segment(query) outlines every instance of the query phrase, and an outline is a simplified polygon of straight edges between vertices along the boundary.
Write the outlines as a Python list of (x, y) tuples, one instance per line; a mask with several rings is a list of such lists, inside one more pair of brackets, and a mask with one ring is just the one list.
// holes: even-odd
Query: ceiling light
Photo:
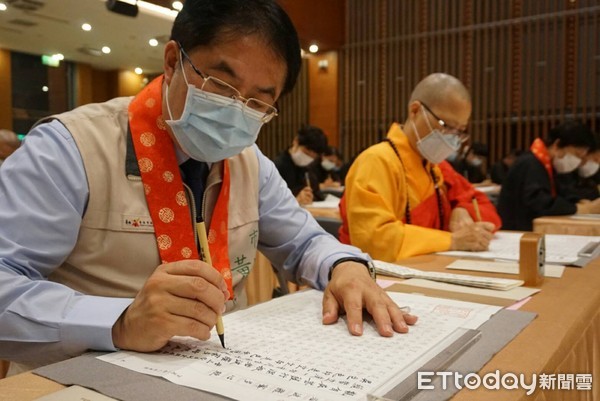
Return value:
[(137, 75), (141, 75), (143, 73), (143, 69), (139, 67), (136, 67), (134, 70), (134, 71)]
[(2, 3), (0, 3), (0, 11), (4, 11), (8, 9), (7, 8), (6, 4)]
[(103, 46), (101, 50), (103, 54), (109, 54), (111, 52), (111, 48), (107, 46)]
[(176, 10), (181, 11), (183, 7), (183, 5), (181, 1), (174, 1), (172, 4), (172, 8)]
[(311, 53), (315, 53), (318, 52), (319, 48), (317, 44), (314, 43), (309, 46), (309, 50)]
[(53, 54), (52, 57), (54, 59), (60, 61), (64, 60), (64, 55), (60, 53), (56, 53), (58, 54)]
[(87, 31), (91, 31), (92, 27), (89, 23), (84, 23), (85, 24), (82, 24), (81, 28), (83, 29), (81, 30)]
[(42, 91), (44, 92), (48, 92), (49, 90), (48, 86), (44, 86), (46, 85), (42, 86)]
[(127, 16), (132, 17), (136, 17), (139, 11), (138, 6), (135, 1), (127, 0), (107, 0), (106, 5), (107, 9), (116, 13)]
[(136, 5), (142, 10), (148, 14), (167, 19), (168, 20), (173, 21), (179, 12), (167, 7), (163, 7), (146, 1), (138, 0)]
[(96, 57), (102, 56), (102, 51), (98, 49), (89, 47), (81, 47), (83, 48), (78, 48), (77, 51), (83, 54)]
[(153, 47), (159, 46), (158, 45), (158, 40), (154, 38), (153, 38), (149, 40), (149, 45)]

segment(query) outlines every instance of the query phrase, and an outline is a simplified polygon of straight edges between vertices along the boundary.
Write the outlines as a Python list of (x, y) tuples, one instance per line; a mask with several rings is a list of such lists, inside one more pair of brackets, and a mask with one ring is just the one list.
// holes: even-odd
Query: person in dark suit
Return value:
[(321, 129), (314, 126), (306, 125), (300, 128), (290, 147), (282, 152), (274, 159), (274, 163), (277, 169), (298, 201), (300, 205), (310, 204), (315, 200), (322, 200), (323, 198), (319, 189), (319, 181), (309, 167), (309, 166), (325, 152), (327, 148), (327, 137)]
[(486, 175), (484, 171), (485, 160), (488, 156), (488, 148), (486, 144), (475, 142), (468, 146), (466, 146), (453, 157), (449, 157), (448, 161), (459, 174), (463, 175), (470, 183), (481, 183), (486, 179)]
[(594, 145), (593, 134), (589, 128), (580, 122), (569, 120), (553, 128), (550, 132), (547, 141), (537, 138), (531, 146), (530, 151), (524, 153), (511, 167), (503, 184), (499, 199), (498, 210), (503, 222), (503, 228), (509, 230), (532, 231), (533, 219), (541, 216), (552, 215), (568, 215), (586, 213), (600, 213), (600, 199), (595, 201), (578, 201), (557, 178), (557, 174), (563, 174), (575, 171), (581, 164), (588, 152)]
[(0, 165), (20, 146), (20, 141), (17, 135), (13, 132), (9, 130), (0, 129)]
[(513, 149), (499, 161), (492, 165), (490, 173), (490, 177), (493, 183), (497, 184), (502, 185), (503, 182), (510, 168), (519, 156), (523, 153), (521, 150)]

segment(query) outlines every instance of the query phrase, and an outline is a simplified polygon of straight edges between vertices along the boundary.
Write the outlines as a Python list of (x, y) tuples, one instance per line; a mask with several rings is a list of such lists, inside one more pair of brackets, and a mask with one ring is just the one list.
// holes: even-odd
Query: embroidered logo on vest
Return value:
[(123, 215), (122, 217), (121, 228), (126, 229), (133, 231), (152, 232), (154, 231), (153, 220), (148, 216), (141, 216)]

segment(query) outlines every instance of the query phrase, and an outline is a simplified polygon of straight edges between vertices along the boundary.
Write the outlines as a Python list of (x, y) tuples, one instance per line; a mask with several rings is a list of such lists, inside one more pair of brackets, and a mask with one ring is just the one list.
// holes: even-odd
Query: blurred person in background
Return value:
[(500, 160), (492, 165), (490, 175), (490, 177), (493, 183), (501, 185), (505, 178), (507, 174), (509, 169), (519, 156), (523, 153), (521, 150), (513, 149)]
[(316, 126), (306, 125), (300, 128), (290, 147), (279, 154), (274, 160), (274, 164), (294, 196), (300, 205), (307, 205), (315, 201), (320, 201), (324, 198), (320, 192), (318, 179), (311, 170), (310, 166), (316, 160), (327, 150), (327, 138), (323, 131)]
[(17, 135), (13, 132), (9, 130), (4, 129), (0, 129), (0, 165), (15, 151), (20, 147), (20, 141)]
[(317, 178), (321, 189), (333, 188), (343, 186), (344, 178), (342, 175), (342, 171), (344, 164), (341, 154), (337, 148), (332, 146), (328, 146), (320, 159), (316, 160), (311, 166), (312, 171)]
[(557, 175), (575, 172), (582, 164), (587, 155), (589, 150), (594, 148), (594, 136), (588, 126), (578, 121), (568, 120), (551, 129), (545, 141), (540, 138), (534, 140), (529, 150), (519, 157), (510, 169), (502, 185), (498, 206), (498, 210), (503, 222), (503, 228), (508, 230), (531, 231), (533, 227), (533, 220), (538, 217), (547, 216), (600, 213), (600, 199), (593, 201), (586, 200), (582, 201), (561, 182)]

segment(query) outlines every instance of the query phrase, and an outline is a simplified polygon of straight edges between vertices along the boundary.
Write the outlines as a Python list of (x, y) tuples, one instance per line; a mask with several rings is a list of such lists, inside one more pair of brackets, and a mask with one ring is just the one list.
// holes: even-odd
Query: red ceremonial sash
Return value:
[[(153, 223), (159, 254), (163, 264), (185, 259), (198, 259), (199, 255), (194, 236), (194, 228), (175, 152), (175, 146), (167, 130), (167, 126), (162, 115), (162, 75), (147, 85), (132, 101), (129, 106), (129, 123), (147, 203)], [(208, 239), (213, 265), (223, 276), (227, 284), (231, 299), (233, 298), (232, 279), (228, 254), (228, 232), (227, 228), (230, 181), (228, 161), (224, 160), (224, 175), (222, 185), (213, 214), (209, 231)]]
[(556, 195), (556, 191), (552, 168), (551, 163), (550, 155), (544, 143), (540, 138), (536, 138), (533, 142), (530, 148), (533, 154), (542, 164), (546, 170), (548, 174), (550, 180), (551, 186), (551, 193), (554, 198)]
[[(440, 216), (437, 197), (435, 192), (415, 207), (411, 207), (410, 213), (411, 217), (411, 224), (423, 227), (438, 229), (442, 228), (444, 230), (448, 230), (450, 217), (452, 210), (442, 187), (440, 189), (440, 193), (442, 197), (442, 205), (444, 217), (444, 221), (442, 225), (440, 225)], [(405, 218), (401, 220), (406, 223)]]

